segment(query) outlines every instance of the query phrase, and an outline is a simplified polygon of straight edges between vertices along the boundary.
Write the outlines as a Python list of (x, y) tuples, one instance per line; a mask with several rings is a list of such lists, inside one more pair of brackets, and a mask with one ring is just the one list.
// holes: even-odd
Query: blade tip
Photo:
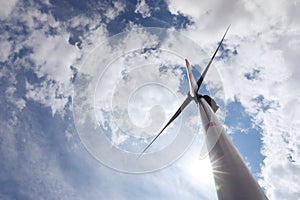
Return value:
[(185, 59), (186, 64), (188, 67), (189, 63), (188, 59)]
[(140, 153), (138, 157), (137, 156), (136, 160), (139, 160), (144, 154), (146, 150), (144, 150), (144, 151)]

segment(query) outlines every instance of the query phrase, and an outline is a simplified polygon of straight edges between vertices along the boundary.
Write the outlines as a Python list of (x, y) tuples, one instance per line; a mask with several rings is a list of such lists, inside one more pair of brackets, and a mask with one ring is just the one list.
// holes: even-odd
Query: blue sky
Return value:
[[(148, 139), (135, 139), (125, 134), (149, 133), (148, 124), (139, 125), (151, 118), (151, 127), (159, 128), (162, 122), (154, 117), (158, 114), (168, 117), (181, 102), (188, 90), (183, 58), (191, 58), (196, 78), (211, 55), (227, 26), (232, 25), (213, 67), (206, 77), (206, 88), (214, 97), (223, 101), (219, 117), (225, 117), (224, 126), (248, 165), (270, 199), (297, 199), (300, 194), (299, 179), (300, 169), (299, 120), (300, 104), (298, 51), (300, 31), (299, 1), (224, 1), (214, 0), (207, 2), (188, 0), (184, 4), (180, 1), (102, 1), (13, 1), (0, 1), (0, 102), (2, 110), (0, 114), (0, 169), (0, 199), (136, 199), (217, 199), (208, 160), (198, 160), (203, 137), (195, 105), (190, 106), (182, 117), (166, 133), (152, 150), (165, 147), (183, 127), (192, 134), (181, 137), (186, 141), (178, 153), (183, 156), (171, 164), (160, 160), (166, 168), (150, 173), (138, 174), (124, 173), (110, 168), (95, 159), (85, 147), (80, 137), (80, 123), (87, 121), (92, 112), (101, 131), (106, 130), (109, 142), (128, 151), (138, 151), (147, 144)], [(75, 97), (82, 97), (87, 103), (80, 119), (74, 110), (74, 88), (84, 92)], [(152, 81), (159, 85), (146, 90), (135, 90), (134, 86), (139, 86)], [(150, 34), (145, 27), (156, 27), (171, 31), (158, 34)], [(128, 119), (113, 113), (125, 112), (130, 107)], [(116, 43), (116, 33), (127, 42), (123, 44)], [(110, 57), (115, 61), (104, 65)], [(122, 51), (122, 56), (113, 57)], [(133, 48), (141, 46), (141, 51)], [(123, 30), (130, 34), (122, 35)]]

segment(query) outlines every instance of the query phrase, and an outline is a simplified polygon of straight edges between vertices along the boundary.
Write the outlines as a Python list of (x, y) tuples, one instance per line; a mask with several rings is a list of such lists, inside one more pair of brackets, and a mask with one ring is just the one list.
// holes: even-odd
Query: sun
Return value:
[(209, 158), (207, 157), (208, 158), (200, 159), (192, 159), (187, 163), (185, 164), (187, 165), (186, 172), (192, 177), (190, 178), (196, 181), (196, 182), (203, 183), (209, 183), (213, 184), (213, 174), (212, 169)]
[(184, 162), (182, 165), (184, 172), (185, 177), (194, 188), (198, 191), (205, 195), (207, 199), (217, 199), (216, 187), (214, 181), (213, 173), (209, 158), (208, 156), (202, 159), (198, 159), (195, 152), (194, 152), (185, 157)]

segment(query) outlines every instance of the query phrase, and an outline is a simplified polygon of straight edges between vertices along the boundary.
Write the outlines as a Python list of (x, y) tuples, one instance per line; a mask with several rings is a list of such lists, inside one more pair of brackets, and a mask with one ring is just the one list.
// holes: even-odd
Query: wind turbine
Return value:
[(191, 67), (187, 59), (185, 59), (189, 82), (190, 90), (185, 100), (184, 101), (172, 117), (156, 136), (141, 153), (138, 158), (140, 158), (153, 143), (162, 133), (168, 126), (171, 123), (175, 120), (191, 101), (195, 101), (199, 108), (203, 127), (205, 130), (205, 135), (206, 145), (213, 171), (214, 178), (217, 194), (219, 200), (263, 200), (268, 199), (259, 185), (252, 175), (239, 153), (228, 136), (224, 128), (216, 117), (215, 113), (219, 108), (213, 99), (206, 95), (203, 96), (197, 93), (211, 64), (215, 57), (230, 27), (229, 25), (218, 46), (208, 64), (197, 82), (196, 82), (192, 73)]

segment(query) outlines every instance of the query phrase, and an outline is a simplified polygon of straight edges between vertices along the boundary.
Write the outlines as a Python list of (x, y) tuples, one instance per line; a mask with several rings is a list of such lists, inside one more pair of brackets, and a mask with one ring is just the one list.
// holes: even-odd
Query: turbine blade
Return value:
[(197, 91), (198, 91), (201, 85), (208, 70), (218, 51), (228, 31), (230, 27), (230, 25), (229, 25), (224, 34), (217, 48), (214, 53), (205, 69), (202, 74), (200, 78), (198, 79), (197, 84), (198, 86)]
[(190, 95), (193, 97), (195, 97), (197, 93), (198, 89), (197, 84), (195, 80), (193, 75), (191, 66), (190, 65), (188, 60), (186, 58), (185, 60), (186, 64), (186, 68), (189, 82), (190, 91)]
[(169, 124), (175, 120), (186, 107), (192, 100), (192, 98), (189, 94), (184, 101), (172, 117), (168, 122), (155, 137), (147, 146), (138, 157), (137, 159), (139, 159), (145, 152), (154, 142), (168, 126)]

